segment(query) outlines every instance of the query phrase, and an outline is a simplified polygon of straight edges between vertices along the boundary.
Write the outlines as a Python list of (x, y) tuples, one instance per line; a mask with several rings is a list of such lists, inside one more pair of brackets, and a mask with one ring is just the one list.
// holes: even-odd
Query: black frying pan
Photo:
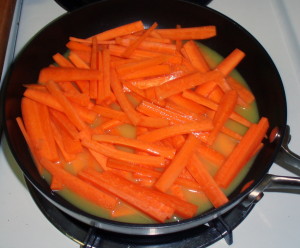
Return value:
[[(35, 36), (23, 50), (12, 65), (5, 79), (1, 95), (1, 111), (4, 122), (4, 131), (13, 154), (25, 176), (36, 189), (52, 203), (64, 212), (80, 221), (105, 230), (128, 234), (145, 235), (167, 234), (188, 229), (208, 222), (227, 212), (241, 202), (251, 204), (257, 199), (263, 190), (270, 188), (278, 182), (287, 185), (291, 182), (299, 186), (298, 180), (274, 177), (267, 174), (276, 157), (285, 153), (281, 146), (288, 136), (283, 136), (287, 130), (286, 121), (287, 110), (284, 89), (279, 74), (271, 59), (264, 49), (249, 33), (236, 23), (223, 15), (209, 8), (181, 1), (171, 0), (153, 0), (149, 1), (135, 0), (128, 1), (116, 0), (107, 0), (83, 8), (67, 14), (51, 23)], [(160, 224), (131, 224), (116, 222), (93, 216), (75, 207), (51, 191), (48, 185), (40, 176), (33, 162), (21, 133), (14, 119), (21, 114), (20, 107), (20, 101), (24, 90), (23, 83), (33, 83), (37, 81), (38, 73), (40, 69), (52, 63), (51, 56), (57, 52), (64, 53), (66, 50), (65, 45), (70, 36), (85, 38), (105, 30), (131, 22), (141, 20), (147, 25), (151, 25), (154, 21), (158, 22), (160, 28), (171, 28), (180, 23), (183, 27), (205, 25), (217, 25), (218, 37), (202, 42), (226, 57), (235, 47), (243, 50), (247, 55), (246, 59), (238, 66), (238, 70), (246, 79), (257, 99), (259, 114), (269, 118), (271, 128), (277, 127), (277, 134), (272, 142), (267, 141), (264, 147), (256, 159), (250, 171), (237, 189), (229, 197), (231, 202), (219, 208), (211, 210), (196, 217), (174, 223)], [(241, 188), (251, 180), (255, 181), (246, 191), (240, 193)], [(289, 152), (286, 141), (285, 150)]]

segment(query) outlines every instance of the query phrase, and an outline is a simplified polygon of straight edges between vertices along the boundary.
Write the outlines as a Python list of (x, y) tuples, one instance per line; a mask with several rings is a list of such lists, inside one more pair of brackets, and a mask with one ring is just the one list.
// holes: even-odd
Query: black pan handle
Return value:
[[(78, 9), (87, 5), (90, 4), (100, 1), (102, 0), (55, 0), (55, 2), (59, 4), (61, 7), (70, 12), (71, 11)], [(195, 4), (203, 5), (207, 5), (213, 0), (184, 0)]]

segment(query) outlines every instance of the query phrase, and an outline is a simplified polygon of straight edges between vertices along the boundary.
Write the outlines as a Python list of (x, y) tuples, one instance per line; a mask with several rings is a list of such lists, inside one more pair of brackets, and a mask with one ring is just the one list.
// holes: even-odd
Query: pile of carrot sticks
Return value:
[[(269, 126), (268, 119), (262, 116), (257, 123), (252, 123), (234, 110), (239, 106), (247, 108), (256, 100), (251, 91), (234, 78), (230, 74), (245, 57), (245, 53), (236, 48), (215, 67), (210, 67), (196, 41), (217, 37), (216, 26), (183, 27), (179, 25), (169, 29), (159, 29), (157, 22), (146, 28), (142, 21), (137, 21), (105, 31), (85, 39), (72, 37), (66, 45), (67, 54), (53, 54), (53, 64), (40, 70), (38, 82), (27, 82), (21, 105), (22, 115), (17, 121), (29, 147), (40, 174), (45, 170), (52, 174), (51, 189), (60, 190), (66, 187), (82, 197), (110, 211), (115, 217), (133, 212), (119, 208), (120, 200), (157, 221), (164, 222), (176, 215), (182, 218), (190, 218), (196, 215), (199, 207), (185, 199), (183, 189), (202, 191), (216, 209), (229, 201), (223, 192), (230, 184), (242, 169), (258, 152), (261, 148)], [(213, 148), (220, 132), (237, 141), (228, 157)], [(246, 127), (247, 131), (243, 136), (225, 125), (229, 119)], [(216, 174), (212, 175), (203, 163), (201, 157), (218, 166)], [(133, 135), (121, 133), (119, 127), (126, 126), (132, 127)], [(64, 168), (66, 164), (71, 164), (74, 168), (73, 174)]]

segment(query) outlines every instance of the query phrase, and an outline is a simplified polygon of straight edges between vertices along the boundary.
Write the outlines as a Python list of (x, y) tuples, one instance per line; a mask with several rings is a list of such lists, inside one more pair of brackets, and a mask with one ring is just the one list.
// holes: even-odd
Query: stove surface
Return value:
[[(298, 13), (300, 6), (299, 0), (254, 0), (250, 1), (244, 0), (213, 0), (208, 6), (226, 15), (240, 24), (250, 32), (265, 48), (272, 58), (282, 78), (287, 96), (288, 116), (288, 123), (291, 129), (292, 140), (289, 147), (295, 152), (300, 154), (300, 132), (297, 132), (300, 120), (300, 113), (298, 109), (300, 105), (300, 77), (297, 69), (300, 68), (300, 17)], [(80, 247), (77, 243), (67, 237), (59, 231), (47, 220), (31, 198), (22, 175), (8, 148), (5, 138), (2, 138), (0, 154), (0, 192), (1, 196), (0, 203), (1, 208), (0, 215), (0, 227), (1, 247), (18, 248), (16, 247), (71, 248)], [(298, 247), (300, 242), (299, 228), (300, 214), (299, 208), (300, 204), (300, 198), (298, 194), (265, 193), (264, 197), (255, 207), (248, 216), (233, 232), (233, 244), (229, 247), (236, 248), (248, 248), (252, 247), (261, 248), (270, 247), (274, 248), (291, 247)], [(20, 51), (24, 45), (34, 34), (48, 23), (66, 11), (52, 0), (18, 0), (21, 10), (20, 22), (15, 22), (15, 28), (19, 30), (15, 45), (10, 44), (7, 58), (12, 57)], [(295, 176), (274, 163), (270, 171), (271, 174)], [(209, 247), (216, 248), (228, 247), (225, 240), (221, 240)], [(9, 64), (9, 59), (5, 62)]]

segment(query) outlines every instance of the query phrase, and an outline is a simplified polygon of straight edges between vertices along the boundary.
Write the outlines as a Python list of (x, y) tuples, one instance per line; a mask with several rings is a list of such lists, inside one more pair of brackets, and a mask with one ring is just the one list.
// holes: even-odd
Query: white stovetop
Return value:
[[(265, 48), (273, 59), (281, 75), (285, 88), (288, 101), (288, 123), (291, 128), (292, 140), (289, 147), (295, 152), (300, 154), (300, 133), (298, 128), (300, 121), (300, 113), (299, 109), (300, 103), (300, 80), (298, 71), (300, 67), (300, 18), (298, 13), (300, 9), (300, 0), (225, 0), (213, 0), (208, 6), (219, 11), (238, 22), (257, 38)], [(7, 159), (11, 156), (7, 147), (6, 140), (2, 139), (0, 154), (0, 247), (11, 248), (33, 248), (37, 247), (50, 248), (76, 248), (80, 246), (69, 239), (58, 231), (43, 215), (34, 203), (24, 184), (24, 180), (15, 162), (8, 166)], [(273, 193), (265, 193), (265, 195), (250, 214), (233, 232), (233, 242), (232, 248), (261, 248), (270, 247), (274, 248), (291, 247), (299, 247), (300, 241), (299, 231), (300, 227), (300, 195)], [(66, 12), (52, 0), (23, 0), (23, 5), (15, 50), (16, 54), (28, 40), (39, 30), (49, 22)], [(275, 164), (271, 168), (270, 173), (281, 175), (292, 175)], [(228, 247), (223, 239), (210, 247), (215, 248)]]

